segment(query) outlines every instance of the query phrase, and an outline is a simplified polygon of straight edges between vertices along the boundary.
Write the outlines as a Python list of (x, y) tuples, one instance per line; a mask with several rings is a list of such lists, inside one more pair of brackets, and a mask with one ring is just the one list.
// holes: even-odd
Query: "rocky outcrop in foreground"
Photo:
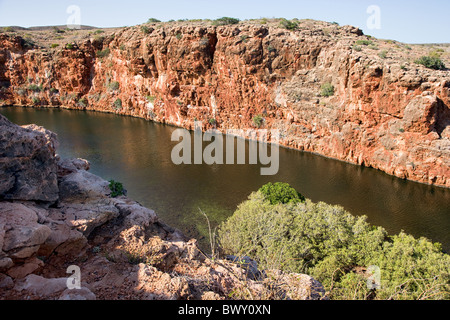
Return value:
[[(93, 110), (134, 116), (191, 129), (195, 120), (203, 121), (204, 130), (215, 127), (221, 130), (263, 128), (280, 130), (282, 145), (381, 170), (398, 177), (435, 185), (450, 187), (450, 75), (448, 70), (431, 70), (415, 63), (415, 59), (432, 53), (435, 48), (377, 39), (365, 35), (358, 28), (311, 20), (300, 20), (296, 30), (286, 30), (277, 21), (248, 21), (228, 26), (214, 26), (207, 22), (162, 23), (107, 30), (97, 35), (78, 29), (76, 43), (50, 45), (55, 35), (48, 35), (47, 44), (34, 45), (32, 30), (22, 36), (15, 34), (0, 34), (0, 104), (43, 106)], [(450, 63), (448, 47), (439, 47), (439, 53), (448, 67)], [(58, 35), (70, 43), (75, 31), (67, 31)], [(335, 89), (323, 94), (321, 87), (325, 85)]]
[[(325, 292), (321, 284), (307, 275), (283, 273), (275, 270), (258, 270), (255, 262), (244, 258), (234, 257), (230, 260), (207, 257), (198, 247), (196, 240), (186, 238), (183, 234), (160, 221), (155, 212), (124, 196), (112, 198), (108, 182), (88, 172), (89, 162), (81, 159), (60, 159), (55, 153), (57, 145), (56, 134), (35, 126), (19, 127), (0, 115), (0, 175), (1, 179), (0, 208), (0, 299), (163, 299), (322, 299)], [(72, 271), (66, 273), (71, 266), (77, 266), (81, 272), (79, 288), (72, 289), (67, 286), (72, 283)]]

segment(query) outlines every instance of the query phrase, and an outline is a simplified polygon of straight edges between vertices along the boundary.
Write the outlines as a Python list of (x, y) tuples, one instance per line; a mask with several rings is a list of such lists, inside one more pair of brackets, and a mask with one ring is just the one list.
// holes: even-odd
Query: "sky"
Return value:
[(359, 27), (367, 34), (383, 39), (390, 39), (408, 43), (450, 43), (450, 0), (314, 0), (229, 0), (225, 1), (203, 0), (121, 0), (40, 0), (0, 0), (0, 26), (19, 26), (26, 27), (35, 26), (64, 25), (78, 20), (80, 24), (105, 28), (138, 25), (153, 17), (163, 21), (183, 19), (215, 19), (225, 16), (234, 17), (242, 20), (249, 19), (266, 18), (311, 19), (320, 20)]

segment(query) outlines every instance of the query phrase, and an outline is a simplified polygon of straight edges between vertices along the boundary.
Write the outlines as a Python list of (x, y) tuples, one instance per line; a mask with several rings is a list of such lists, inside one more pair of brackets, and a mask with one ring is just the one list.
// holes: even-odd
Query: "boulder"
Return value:
[(0, 199), (36, 200), (54, 202), (58, 199), (57, 168), (55, 153), (57, 146), (56, 134), (41, 127), (33, 125), (21, 127), (12, 123), (0, 114), (0, 179), (2, 182), (0, 185)]
[(66, 290), (62, 292), (61, 297), (60, 295), (59, 300), (96, 300), (96, 298), (95, 294), (91, 292), (88, 288), (84, 287), (79, 288), (81, 289), (66, 289)]
[(7, 254), (10, 258), (17, 259), (23, 259), (31, 256), (38, 251), (41, 244), (43, 244), (51, 233), (51, 229), (47, 226), (38, 223), (38, 217), (36, 212), (22, 204), (18, 203), (14, 203), (0, 202), (0, 225), (4, 232), (0, 232), (0, 242), (2, 246), (1, 250)]
[(84, 170), (77, 170), (61, 178), (59, 185), (59, 197), (61, 201), (70, 202), (83, 202), (87, 200), (90, 201), (97, 198), (108, 198), (111, 192), (109, 188), (109, 183), (103, 179)]
[(18, 291), (22, 291), (24, 290), (34, 295), (44, 299), (64, 291), (67, 287), (67, 278), (54, 278), (50, 279), (34, 274), (29, 274), (24, 280), (20, 282), (15, 284), (14, 290)]

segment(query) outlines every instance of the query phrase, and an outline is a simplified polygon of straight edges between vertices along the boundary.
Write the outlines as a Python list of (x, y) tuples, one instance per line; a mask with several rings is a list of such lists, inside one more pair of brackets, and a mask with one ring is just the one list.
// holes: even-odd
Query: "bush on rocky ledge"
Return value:
[[(370, 225), (365, 216), (355, 217), (340, 207), (321, 202), (315, 203), (308, 199), (304, 202), (272, 203), (260, 190), (251, 194), (248, 200), (241, 204), (233, 215), (219, 227), (219, 239), (221, 248), (225, 253), (254, 258), (263, 269), (280, 269), (285, 271), (305, 273), (314, 277), (322, 283), (328, 292), (328, 296), (333, 299), (450, 299), (450, 256), (442, 252), (441, 246), (424, 238), (417, 239), (404, 233), (390, 237), (383, 228)], [(367, 283), (373, 277), (370, 266), (376, 266), (380, 271), (379, 288), (369, 287)]]
[(230, 25), (237, 24), (241, 21), (239, 19), (230, 17), (224, 17), (217, 19), (213, 21), (213, 25), (219, 26)]
[(422, 57), (416, 60), (415, 59), (415, 63), (420, 64), (428, 68), (436, 70), (443, 70), (446, 68), (445, 65), (439, 57), (433, 56), (422, 56)]

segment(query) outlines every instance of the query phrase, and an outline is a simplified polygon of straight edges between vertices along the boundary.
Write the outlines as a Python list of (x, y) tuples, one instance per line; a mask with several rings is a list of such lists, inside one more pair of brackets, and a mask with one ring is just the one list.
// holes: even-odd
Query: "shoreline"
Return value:
[[(105, 110), (100, 110), (93, 108), (86, 108), (82, 109), (69, 106), (41, 106), (19, 105), (0, 105), (0, 108), (13, 108), (15, 107), (33, 109), (57, 109), (82, 112), (85, 111), (101, 113), (133, 118), (151, 122), (161, 125), (177, 128), (185, 129), (194, 134), (194, 130), (190, 127), (184, 127), (171, 123), (158, 121), (137, 115), (131, 114), (126, 114)], [(397, 175), (389, 173), (385, 171), (371, 166), (367, 166), (349, 161), (325, 155), (314, 151), (304, 150), (282, 144), (277, 144), (284, 149), (306, 153), (332, 160), (338, 161), (343, 163), (352, 165), (377, 171), (400, 180), (401, 181), (412, 182), (431, 187), (437, 187), (445, 189), (450, 189), (450, 186), (447, 186), (438, 184), (428, 183), (416, 180), (398, 177)], [(246, 142), (253, 141), (247, 138), (236, 135), (233, 137), (244, 139)], [(220, 132), (222, 135), (227, 136), (227, 133)], [(204, 127), (201, 132), (205, 133)]]

